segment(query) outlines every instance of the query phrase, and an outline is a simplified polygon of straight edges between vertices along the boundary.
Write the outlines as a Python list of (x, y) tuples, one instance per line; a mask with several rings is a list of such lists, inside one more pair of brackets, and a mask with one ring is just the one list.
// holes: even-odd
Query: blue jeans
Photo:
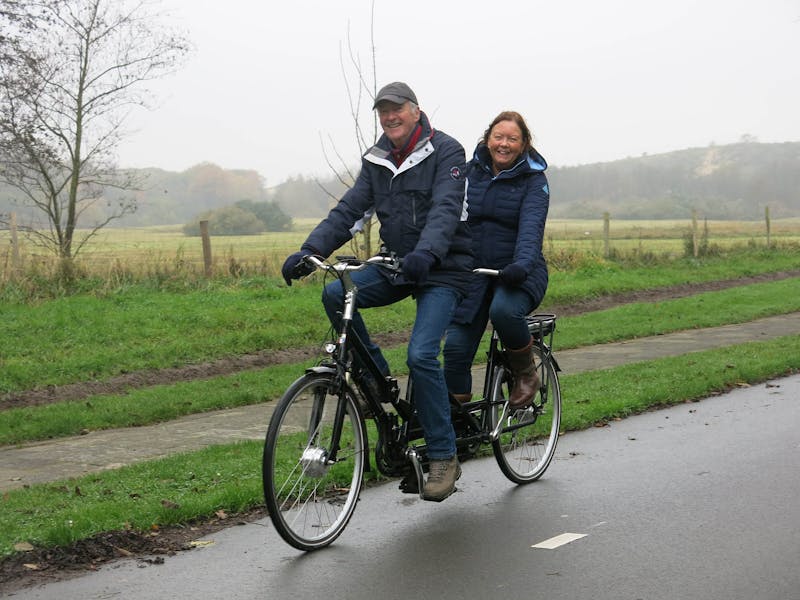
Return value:
[(495, 288), (493, 296), (487, 296), (471, 324), (452, 324), (447, 328), (444, 350), (444, 373), (449, 391), (455, 394), (467, 394), (472, 392), (471, 366), (490, 318), (505, 348), (512, 349), (525, 348), (532, 339), (525, 318), (536, 306), (532, 297), (524, 291), (518, 288), (499, 286)]
[[(371, 355), (380, 369), (388, 375), (389, 367), (378, 346), (372, 342), (358, 309), (390, 305), (413, 294), (417, 307), (415, 322), (408, 345), (407, 364), (414, 381), (414, 402), (424, 434), (429, 459), (442, 460), (451, 458), (456, 454), (455, 435), (451, 421), (449, 398), (444, 376), (438, 357), (440, 352), (441, 342), (459, 299), (458, 292), (450, 288), (438, 286), (419, 287), (411, 285), (393, 285), (379, 271), (379, 267), (369, 266), (363, 270), (352, 273), (352, 278), (358, 289), (355, 311), (352, 326), (367, 347)], [(338, 325), (343, 304), (343, 291), (341, 282), (337, 280), (327, 285), (323, 291), (322, 301), (329, 318), (334, 325)]]

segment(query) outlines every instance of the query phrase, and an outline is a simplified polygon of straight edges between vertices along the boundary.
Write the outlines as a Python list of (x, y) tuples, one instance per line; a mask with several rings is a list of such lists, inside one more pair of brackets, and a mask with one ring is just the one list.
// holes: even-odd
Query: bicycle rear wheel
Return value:
[(504, 367), (498, 367), (490, 394), (494, 428), (502, 422), (499, 436), (492, 444), (495, 457), (501, 470), (508, 479), (519, 484), (535, 481), (546, 471), (554, 455), (559, 433), (561, 414), (561, 396), (557, 374), (551, 361), (542, 359), (541, 351), (534, 346), (534, 352), (542, 387), (533, 399), (533, 403), (526, 409), (510, 410), (506, 403), (513, 383), (511, 375)]
[(355, 398), (349, 390), (344, 390), (345, 411), (336, 462), (330, 463), (335, 416), (339, 398), (332, 373), (310, 373), (293, 383), (276, 406), (266, 435), (262, 466), (265, 501), (273, 524), (284, 540), (295, 548), (308, 551), (327, 546), (342, 533), (354, 511), (360, 492), (365, 464), (366, 430), (358, 411)]

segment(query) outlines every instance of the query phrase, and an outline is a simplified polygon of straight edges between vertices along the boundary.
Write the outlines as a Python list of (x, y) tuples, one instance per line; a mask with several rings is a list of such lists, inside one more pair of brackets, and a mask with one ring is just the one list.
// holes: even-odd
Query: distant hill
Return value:
[[(743, 220), (763, 219), (764, 205), (769, 205), (772, 218), (800, 217), (800, 142), (766, 144), (747, 142), (735, 144), (690, 149), (607, 162), (569, 167), (550, 167), (547, 171), (551, 189), (550, 216), (560, 218), (601, 218), (606, 211), (615, 219), (655, 219), (686, 218), (694, 208), (701, 218)], [(138, 211), (112, 224), (119, 226), (143, 226), (187, 223), (205, 211), (231, 205), (240, 200), (274, 201), (291, 217), (323, 217), (346, 187), (334, 177), (319, 180), (297, 176), (267, 191), (262, 177), (253, 170), (227, 170), (210, 163), (202, 163), (180, 173), (157, 169), (137, 170), (144, 180), (143, 191), (131, 192), (137, 199)], [(22, 220), (31, 215), (12, 202), (13, 191), (0, 186), (0, 213), (16, 211)], [(99, 216), (106, 203), (102, 201), (96, 209)], [(110, 197), (107, 202), (113, 204), (117, 197)]]
[(607, 211), (615, 218), (640, 219), (685, 218), (695, 208), (699, 216), (711, 219), (756, 220), (764, 217), (764, 206), (769, 205), (772, 218), (800, 217), (800, 143), (794, 142), (767, 144), (749, 142), (728, 145), (689, 149), (610, 162), (560, 168), (552, 167), (547, 171), (551, 189), (551, 216), (563, 218), (597, 218)]
[[(767, 144), (748, 142), (736, 144), (687, 149), (668, 153), (572, 167), (550, 167), (547, 172), (551, 190), (550, 215), (557, 218), (601, 218), (605, 211), (618, 219), (664, 219), (687, 218), (694, 208), (701, 218), (729, 220), (759, 220), (763, 218), (765, 205), (769, 205), (772, 218), (800, 217), (800, 142)], [(301, 179), (276, 187), (276, 200), (287, 213), (296, 216), (324, 216), (330, 206), (331, 198), (319, 193), (316, 182)], [(345, 189), (332, 179), (320, 182), (329, 189)]]

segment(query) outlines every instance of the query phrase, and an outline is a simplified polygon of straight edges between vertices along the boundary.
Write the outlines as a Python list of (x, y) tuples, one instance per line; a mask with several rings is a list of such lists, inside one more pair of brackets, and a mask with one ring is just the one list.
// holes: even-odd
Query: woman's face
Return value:
[(499, 121), (489, 132), (487, 144), (489, 152), (493, 165), (495, 173), (511, 168), (518, 160), (523, 151), (523, 135), (521, 130), (515, 122), (510, 120)]

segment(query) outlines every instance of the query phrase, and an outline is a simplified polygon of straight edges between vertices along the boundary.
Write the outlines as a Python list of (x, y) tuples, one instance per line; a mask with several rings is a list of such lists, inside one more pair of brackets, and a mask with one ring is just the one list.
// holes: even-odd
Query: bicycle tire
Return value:
[(327, 464), (326, 459), (330, 450), (332, 428), (339, 397), (334, 375), (329, 373), (308, 373), (291, 385), (276, 406), (266, 435), (262, 466), (264, 496), (271, 521), (282, 538), (293, 547), (306, 551), (316, 550), (332, 543), (345, 529), (355, 509), (362, 485), (367, 447), (366, 428), (353, 393), (345, 387), (346, 408), (339, 451), (334, 464)]
[(508, 479), (518, 484), (530, 483), (540, 478), (548, 467), (554, 456), (558, 439), (562, 408), (560, 388), (555, 368), (551, 360), (543, 360), (541, 350), (534, 346), (534, 353), (542, 386), (527, 409), (510, 410), (506, 404), (513, 381), (510, 373), (502, 366), (498, 367), (493, 378), (490, 395), (493, 429), (502, 418), (504, 426), (498, 438), (492, 442), (493, 452), (501, 470)]

